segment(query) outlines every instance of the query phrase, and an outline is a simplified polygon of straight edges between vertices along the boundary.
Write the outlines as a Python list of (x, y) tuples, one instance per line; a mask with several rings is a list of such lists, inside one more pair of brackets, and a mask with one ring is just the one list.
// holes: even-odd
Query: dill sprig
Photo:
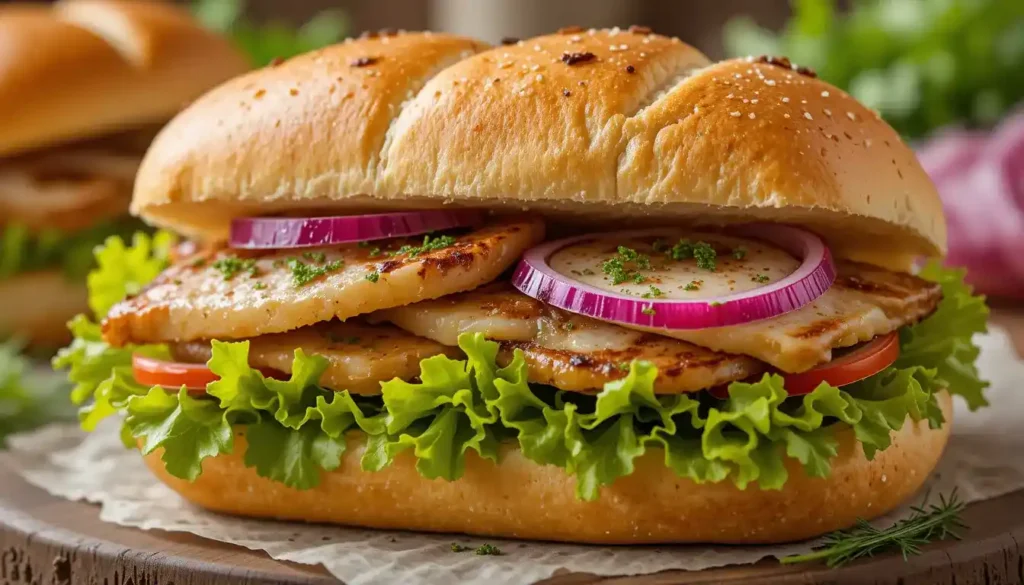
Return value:
[(859, 519), (854, 527), (834, 532), (826, 536), (824, 544), (807, 554), (784, 557), (779, 562), (786, 564), (824, 560), (828, 567), (837, 567), (861, 558), (892, 550), (898, 550), (906, 560), (911, 555), (921, 554), (920, 546), (950, 538), (960, 540), (962, 531), (968, 528), (960, 516), (965, 507), (954, 489), (948, 497), (940, 496), (938, 504), (925, 505), (912, 508), (912, 515), (887, 528), (876, 528), (863, 519)]

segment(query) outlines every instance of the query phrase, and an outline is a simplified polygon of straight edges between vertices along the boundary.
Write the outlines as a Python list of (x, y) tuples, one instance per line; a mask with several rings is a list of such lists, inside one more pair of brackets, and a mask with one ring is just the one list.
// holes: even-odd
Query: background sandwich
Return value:
[(140, 447), (153, 471), (186, 499), (213, 510), (262, 517), (583, 542), (772, 542), (813, 536), (891, 510), (921, 486), (941, 455), (951, 424), (951, 394), (961, 394), (973, 408), (984, 404), (971, 336), (984, 328), (987, 310), (955, 274), (933, 265), (913, 277), (911, 259), (944, 253), (946, 225), (934, 189), (895, 132), (858, 102), (783, 59), (765, 57), (714, 63), (678, 40), (633, 29), (570, 30), (493, 49), (467, 38), (427, 33), (367, 36), (240, 77), (205, 95), (161, 132), (142, 164), (131, 208), (148, 221), (217, 245), (168, 261), (168, 239), (102, 250), (94, 295), (97, 323), (81, 316), (72, 324), (77, 339), (54, 362), (69, 369), (87, 429), (110, 414), (123, 413), (125, 444)]
[(92, 248), (112, 234), (130, 234), (142, 225), (126, 216), (131, 188), (141, 157), (160, 125), (209, 88), (248, 69), (245, 60), (225, 40), (200, 27), (183, 8), (158, 2), (123, 0), (66, 0), (52, 4), (11, 4), (0, 7), (0, 336), (16, 335), (38, 345), (55, 347), (67, 341), (66, 320), (86, 309), (85, 276), (92, 264)]

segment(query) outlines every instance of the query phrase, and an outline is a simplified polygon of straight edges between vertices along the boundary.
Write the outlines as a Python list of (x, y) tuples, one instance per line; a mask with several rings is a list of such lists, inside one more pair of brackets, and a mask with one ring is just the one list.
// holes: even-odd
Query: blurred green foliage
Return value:
[(41, 366), (35, 366), (21, 353), (22, 347), (17, 341), (8, 341), (0, 344), (0, 446), (3, 445), (5, 437), (12, 433), (30, 429), (55, 420), (73, 420), (75, 411), (69, 399), (68, 386), (63, 377)]
[(731, 55), (767, 55), (788, 56), (793, 62), (814, 68), (823, 79), (846, 90), (867, 105), (875, 109), (903, 135), (914, 139), (946, 124), (960, 124), (971, 127), (990, 127), (1011, 107), (1024, 98), (1024, 0), (852, 0), (849, 12), (840, 11), (835, 0), (792, 0), (793, 16), (783, 31), (777, 34), (758, 26), (748, 17), (739, 17), (726, 24), (725, 45)]
[(349, 32), (349, 22), (341, 11), (333, 10), (323, 11), (298, 28), (279, 22), (271, 22), (259, 25), (246, 20), (244, 16), (245, 0), (195, 0), (192, 11), (205, 26), (226, 34), (249, 56), (254, 66), (260, 67), (266, 65), (276, 58), (288, 58), (341, 40)]

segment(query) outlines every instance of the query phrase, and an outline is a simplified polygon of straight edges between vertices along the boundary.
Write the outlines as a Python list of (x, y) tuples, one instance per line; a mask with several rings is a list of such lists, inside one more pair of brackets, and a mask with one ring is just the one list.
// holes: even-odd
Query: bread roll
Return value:
[(447, 35), (415, 33), (345, 42), (233, 80), (206, 95), (169, 124), (146, 157), (136, 186), (133, 209), (152, 222), (204, 239), (224, 239), (231, 216), (311, 209), (343, 214), (375, 210), (452, 205), (541, 211), (554, 220), (587, 218), (593, 227), (664, 222), (706, 224), (766, 220), (803, 224), (824, 235), (838, 256), (904, 267), (914, 255), (941, 255), (946, 247), (946, 229), (938, 196), (911, 151), (883, 120), (841, 90), (775, 60), (741, 59), (712, 64), (696, 50), (678, 41), (637, 29), (563, 32), (481, 52), (479, 42)]
[(226, 40), (200, 26), (183, 7), (154, 0), (61, 0), (48, 9), (37, 5), (0, 10), (0, 156), (6, 156), (37, 148), (165, 121), (211, 87), (248, 69), (245, 59)]
[(557, 467), (539, 465), (524, 458), (514, 444), (504, 444), (499, 465), (468, 452), (465, 475), (457, 481), (427, 480), (415, 470), (415, 460), (407, 450), (390, 467), (378, 472), (361, 472), (362, 439), (353, 433), (339, 470), (322, 474), (322, 483), (312, 490), (296, 490), (261, 477), (242, 463), (246, 444), (242, 432), (236, 436), (234, 454), (204, 460), (202, 475), (193, 483), (167, 475), (158, 451), (146, 456), (146, 463), (157, 477), (190, 502), (213, 511), (247, 516), (381, 528), (598, 544), (703, 543), (771, 543), (804, 539), (851, 525), (858, 518), (875, 518), (897, 507), (920, 488), (938, 462), (950, 433), (952, 413), (951, 397), (943, 391), (937, 398), (947, 422), (939, 429), (929, 429), (927, 421), (906, 423), (893, 437), (893, 445), (868, 461), (849, 427), (838, 431), (839, 449), (828, 478), (809, 478), (795, 460), (787, 459), (789, 479), (781, 490), (739, 489), (729, 482), (697, 484), (677, 476), (663, 464), (660, 449), (651, 449), (636, 461), (635, 472), (602, 489), (598, 500), (584, 503), (574, 496), (574, 480)]

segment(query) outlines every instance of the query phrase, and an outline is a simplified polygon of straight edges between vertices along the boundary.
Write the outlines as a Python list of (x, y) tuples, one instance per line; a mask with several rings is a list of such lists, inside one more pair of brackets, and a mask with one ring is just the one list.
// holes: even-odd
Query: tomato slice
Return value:
[(159, 386), (170, 389), (178, 389), (184, 386), (193, 393), (204, 393), (208, 384), (219, 379), (205, 364), (195, 364), (166, 361), (134, 354), (132, 358), (133, 374), (138, 383), (148, 386)]
[[(204, 364), (167, 361), (134, 354), (132, 359), (133, 373), (134, 377), (138, 383), (148, 386), (158, 386), (169, 389), (176, 390), (184, 386), (193, 394), (204, 394), (209, 383), (221, 379)], [(273, 369), (259, 369), (265, 377), (280, 379), (288, 376)]]
[[(808, 371), (796, 374), (784, 374), (786, 392), (791, 396), (809, 394), (822, 382), (826, 382), (835, 387), (839, 387), (859, 381), (878, 373), (896, 361), (900, 354), (899, 337), (897, 332), (892, 332), (855, 347), (846, 353), (822, 365)], [(720, 399), (728, 398), (726, 387), (718, 387), (711, 390), (712, 395)]]

